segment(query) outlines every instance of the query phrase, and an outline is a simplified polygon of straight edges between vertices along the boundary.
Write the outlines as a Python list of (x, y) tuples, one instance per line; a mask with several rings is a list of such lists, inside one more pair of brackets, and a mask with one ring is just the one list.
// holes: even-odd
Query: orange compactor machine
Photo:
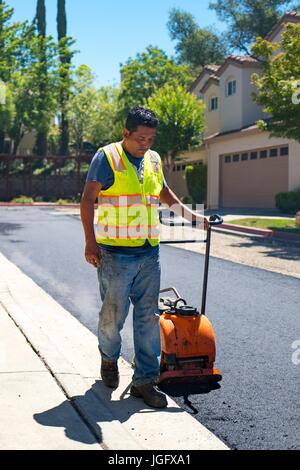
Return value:
[[(161, 290), (160, 294), (173, 293), (172, 298), (166, 297), (161, 297), (159, 305), (160, 315), (161, 353), (160, 376), (160, 383), (165, 383), (177, 381), (182, 381), (212, 383), (219, 382), (222, 378), (220, 371), (214, 368), (216, 356), (216, 343), (214, 331), (212, 325), (206, 315), (206, 304), (210, 251), (212, 227), (223, 223), (223, 219), (218, 215), (214, 215), (210, 217), (206, 240), (202, 241), (206, 244), (206, 249), (204, 265), (204, 273), (202, 295), (202, 302), (200, 311), (195, 307), (189, 306), (186, 301), (178, 292), (175, 287), (171, 287)], [(198, 240), (182, 241), (164, 241), (160, 243), (166, 244), (185, 243), (194, 243)], [(165, 224), (160, 217), (161, 223), (171, 226), (175, 223)]]

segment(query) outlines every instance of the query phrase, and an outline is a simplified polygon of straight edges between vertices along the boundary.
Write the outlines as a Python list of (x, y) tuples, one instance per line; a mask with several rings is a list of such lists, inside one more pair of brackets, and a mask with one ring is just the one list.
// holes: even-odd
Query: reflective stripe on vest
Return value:
[[(112, 196), (105, 196), (104, 197), (102, 193), (99, 197), (98, 202), (101, 206), (110, 205), (116, 207), (129, 207), (135, 205), (139, 205), (143, 204), (142, 195), (134, 195)], [(150, 196), (146, 196), (146, 205), (152, 206), (159, 207), (159, 196)]]
[(160, 235), (160, 230), (158, 226), (153, 226), (143, 227), (138, 225), (136, 226), (128, 226), (130, 227), (124, 226), (125, 227), (111, 226), (102, 224), (98, 224), (97, 235), (102, 237), (105, 239), (124, 239), (122, 240), (131, 239), (157, 239)]
[(114, 171), (123, 171), (125, 170), (125, 166), (124, 162), (122, 158), (122, 155), (118, 148), (117, 144), (111, 144), (103, 148), (105, 154), (110, 156), (112, 161)]

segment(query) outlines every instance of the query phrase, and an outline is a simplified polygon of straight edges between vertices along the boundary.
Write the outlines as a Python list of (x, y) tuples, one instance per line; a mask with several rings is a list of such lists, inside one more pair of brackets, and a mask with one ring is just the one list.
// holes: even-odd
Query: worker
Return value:
[[(81, 202), (81, 218), (85, 234), (85, 260), (98, 270), (98, 276), (102, 305), (99, 317), (98, 337), (101, 360), (101, 377), (105, 385), (114, 389), (119, 385), (118, 361), (121, 350), (121, 338), (120, 334), (129, 311), (130, 301), (133, 305), (133, 327), (135, 358), (133, 381), (130, 392), (133, 396), (142, 398), (147, 405), (154, 408), (163, 408), (167, 406), (167, 396), (158, 389), (160, 344), (158, 304), (160, 287), (160, 258), (159, 254), (160, 230), (158, 207), (160, 203), (172, 207), (177, 207), (177, 213), (202, 224), (207, 228), (208, 223), (206, 219), (183, 204), (169, 187), (164, 179), (160, 155), (151, 149), (157, 132), (158, 120), (153, 112), (138, 106), (130, 111), (127, 118), (122, 141), (108, 145), (98, 150), (91, 163)], [(94, 204), (97, 198), (99, 203), (97, 234), (94, 229)]]

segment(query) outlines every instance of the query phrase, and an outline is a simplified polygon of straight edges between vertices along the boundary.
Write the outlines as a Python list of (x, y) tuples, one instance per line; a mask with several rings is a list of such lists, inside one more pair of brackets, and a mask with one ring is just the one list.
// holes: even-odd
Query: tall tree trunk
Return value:
[[(0, 18), (0, 57), (4, 57), (4, 48), (3, 31), (3, 27), (4, 27), (3, 23)], [(0, 154), (5, 152), (4, 151), (5, 133), (4, 131), (0, 129)], [(0, 0), (0, 8), (3, 8), (3, 0)], [(0, 83), (2, 78), (0, 73)], [(1, 87), (1, 82), (0, 85)], [(1, 102), (0, 105), (1, 107)]]
[[(46, 37), (46, 13), (45, 0), (37, 0), (36, 18), (38, 35), (45, 39)], [(47, 131), (42, 129), (37, 131), (36, 149), (37, 155), (41, 156), (45, 156), (47, 153)], [(43, 73), (42, 75), (46, 77), (47, 73), (47, 64), (45, 47), (44, 43), (41, 43), (41, 47), (40, 54), (41, 54), (40, 59), (44, 65), (43, 65), (42, 69)], [(44, 99), (45, 91), (45, 85), (42, 79), (40, 86), (40, 91), (41, 101), (46, 107), (46, 100)]]
[[(64, 66), (69, 65), (70, 59), (65, 55), (66, 49), (66, 44), (64, 49), (62, 46), (60, 49), (60, 59), (62, 67), (61, 76), (60, 104), (61, 112), (60, 127), (61, 125), (60, 150), (60, 155), (68, 155), (69, 147), (69, 125), (66, 108), (69, 97), (69, 91), (65, 88), (68, 77), (68, 73)], [(67, 21), (65, 0), (58, 0), (57, 9), (57, 28), (59, 45), (62, 45), (67, 36)]]

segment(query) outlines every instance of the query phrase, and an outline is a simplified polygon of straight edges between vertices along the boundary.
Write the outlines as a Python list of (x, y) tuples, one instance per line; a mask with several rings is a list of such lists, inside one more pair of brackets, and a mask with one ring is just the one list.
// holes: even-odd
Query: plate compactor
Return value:
[[(214, 368), (216, 356), (216, 344), (214, 331), (212, 326), (205, 314), (209, 264), (212, 226), (223, 224), (223, 220), (219, 215), (210, 216), (206, 240), (202, 241), (206, 244), (201, 310), (199, 311), (197, 307), (189, 306), (174, 287), (167, 288), (160, 291), (160, 295), (170, 292), (174, 293), (172, 297), (161, 297), (159, 305), (160, 317), (161, 351), (160, 378), (160, 383), (187, 382), (200, 382), (206, 384), (212, 384), (221, 381), (222, 377), (220, 371)], [(197, 240), (177, 241), (172, 241), (160, 242), (165, 244), (186, 243), (193, 243)], [(171, 226), (176, 225), (171, 222)]]

